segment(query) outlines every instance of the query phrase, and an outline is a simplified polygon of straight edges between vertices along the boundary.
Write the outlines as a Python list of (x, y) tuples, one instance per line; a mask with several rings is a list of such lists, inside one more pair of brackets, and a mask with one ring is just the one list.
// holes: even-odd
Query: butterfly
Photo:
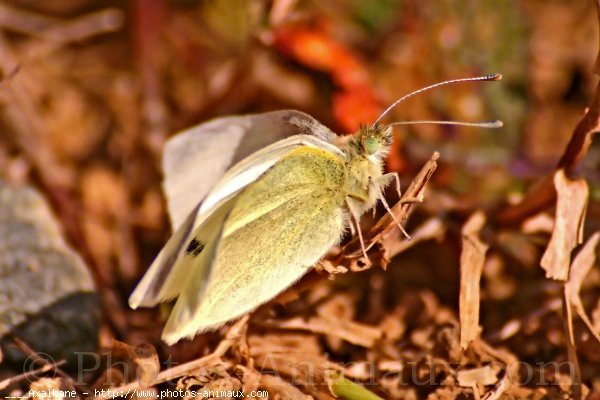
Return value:
[[(174, 232), (130, 297), (130, 308), (149, 307), (177, 298), (161, 337), (168, 344), (214, 329), (253, 310), (276, 296), (309, 271), (334, 245), (339, 244), (347, 230), (357, 232), (366, 258), (359, 219), (379, 202), (391, 213), (382, 191), (392, 182), (399, 190), (398, 174), (384, 172), (384, 161), (392, 142), (394, 124), (383, 125), (379, 122), (396, 104), (417, 93), (444, 84), (477, 80), (498, 80), (498, 75), (452, 80), (427, 87), (403, 97), (390, 106), (373, 125), (362, 127), (354, 135), (339, 136), (309, 115), (293, 109), (259, 114), (218, 118), (177, 134), (166, 143), (163, 157), (164, 189)], [(445, 123), (447, 121), (420, 121)]]

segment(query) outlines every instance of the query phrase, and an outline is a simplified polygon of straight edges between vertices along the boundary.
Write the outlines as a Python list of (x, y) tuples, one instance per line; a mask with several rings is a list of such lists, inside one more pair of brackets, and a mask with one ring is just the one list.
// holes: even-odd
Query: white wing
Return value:
[[(182, 286), (174, 277), (183, 277), (183, 282), (190, 278), (191, 274), (207, 276), (210, 271), (212, 244), (219, 241), (211, 234), (219, 231), (233, 203), (233, 198), (245, 187), (254, 181), (285, 155), (296, 148), (303, 146), (317, 147), (343, 156), (340, 150), (330, 143), (337, 136), (311, 117), (298, 111), (279, 111), (262, 114), (218, 119), (181, 133), (169, 141), (166, 146), (163, 167), (165, 174), (164, 188), (167, 195), (169, 211), (175, 232), (158, 255), (130, 297), (129, 303), (132, 308), (153, 306), (160, 302), (177, 297)], [(242, 160), (225, 173), (226, 167), (249, 149), (259, 145), (267, 139), (259, 140), (258, 136), (284, 136), (284, 130), (313, 132), (315, 136), (302, 134), (289, 137), (261, 149)], [(182, 255), (189, 244), (192, 232), (204, 234), (207, 249), (201, 257), (193, 263), (183, 261)], [(232, 137), (231, 141), (223, 140), (228, 134)], [(204, 149), (198, 147), (203, 141), (205, 145)], [(216, 182), (214, 189), (206, 194)], [(205, 164), (207, 169), (201, 169)]]
[[(211, 214), (197, 230), (193, 242), (190, 236), (198, 207), (193, 211), (167, 242), (129, 298), (129, 306), (134, 309), (141, 307), (151, 307), (161, 302), (177, 297), (184, 282), (189, 282), (192, 273), (196, 278), (201, 278), (197, 284), (203, 286), (210, 272), (210, 267), (214, 250), (219, 241), (223, 224), (234, 203), (234, 199), (228, 202), (222, 203), (220, 208)], [(199, 290), (198, 295), (203, 294)]]
[[(186, 130), (176, 135), (166, 143), (163, 157), (164, 189), (167, 199), (173, 232), (179, 227), (188, 215), (219, 181), (230, 166), (268, 145), (285, 138), (300, 134), (309, 135), (330, 143), (336, 135), (308, 114), (292, 110), (284, 110), (260, 114), (219, 118)], [(259, 175), (265, 170), (258, 167)], [(257, 164), (250, 160), (246, 165)], [(255, 176), (255, 172), (248, 176)]]

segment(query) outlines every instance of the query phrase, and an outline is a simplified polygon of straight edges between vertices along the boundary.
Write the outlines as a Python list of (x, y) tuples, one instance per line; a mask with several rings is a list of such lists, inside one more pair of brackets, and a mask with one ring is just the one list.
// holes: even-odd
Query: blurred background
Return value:
[[(442, 80), (496, 73), (504, 75), (501, 82), (461, 84), (418, 95), (395, 108), (386, 121), (435, 120), (502, 120), (506, 126), (498, 131), (429, 124), (398, 128), (387, 169), (399, 172), (404, 188), (435, 150), (442, 155), (424, 205), (417, 207), (408, 229), (433, 216), (441, 218), (448, 234), (436, 242), (424, 242), (398, 257), (385, 272), (378, 270), (344, 276), (341, 285), (352, 294), (353, 319), (377, 325), (398, 303), (420, 304), (413, 313), (404, 314), (404, 338), (417, 328), (433, 329), (440, 307), (456, 316), (458, 300), (460, 224), (477, 208), (494, 215), (523, 195), (533, 182), (553, 170), (592, 97), (598, 77), (592, 73), (598, 50), (598, 18), (593, 1), (531, 0), (522, 1), (302, 0), (141, 0), (134, 1), (76, 0), (49, 1), (5, 0), (0, 3), (0, 177), (3, 192), (25, 185), (47, 201), (48, 213), (19, 227), (49, 218), (68, 247), (85, 266), (73, 267), (83, 275), (64, 296), (78, 292), (95, 293), (93, 302), (74, 300), (92, 317), (85, 322), (84, 339), (73, 338), (73, 348), (110, 348), (113, 339), (129, 342), (149, 341), (180, 360), (202, 354), (217, 337), (201, 338), (168, 351), (158, 340), (163, 321), (159, 310), (130, 312), (126, 305), (127, 296), (170, 234), (161, 187), (160, 160), (163, 144), (174, 132), (214, 117), (289, 108), (307, 112), (342, 135), (371, 122), (394, 100), (409, 92)], [(528, 235), (496, 220), (485, 232), (497, 257), (484, 268), (481, 321), (484, 337), (493, 345), (506, 346), (519, 360), (564, 360), (565, 356), (560, 311), (554, 304), (559, 287), (545, 278), (538, 262), (549, 235)], [(44, 346), (22, 326), (38, 312), (56, 304), (62, 284), (31, 286), (26, 275), (0, 300), (14, 315), (0, 320), (0, 335), (20, 333), (34, 351)], [(586, 178), (591, 188), (586, 233), (599, 229), (600, 147), (594, 143), (575, 173)], [(589, 337), (582, 339), (584, 382), (598, 385), (600, 346)], [(596, 266), (585, 282), (585, 303), (600, 328), (600, 272)], [(336, 359), (358, 360), (367, 357), (364, 352), (322, 345)], [(35, 279), (57, 281), (62, 263), (48, 269), (36, 249), (40, 269)], [(24, 265), (0, 259), (2, 285)], [(521, 331), (511, 338), (494, 335), (510, 321), (522, 321)], [(23, 202), (6, 194), (3, 198), (8, 215)], [(428, 307), (433, 317), (425, 321), (418, 314)], [(20, 240), (15, 240), (7, 251), (14, 251)], [(22, 313), (16, 303), (29, 306)]]

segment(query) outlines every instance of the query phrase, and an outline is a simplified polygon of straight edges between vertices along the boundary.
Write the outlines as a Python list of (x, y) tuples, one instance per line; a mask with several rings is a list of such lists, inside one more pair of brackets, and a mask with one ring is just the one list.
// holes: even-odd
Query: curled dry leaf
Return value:
[(568, 277), (571, 253), (575, 246), (582, 243), (583, 226), (588, 200), (589, 191), (587, 183), (583, 179), (573, 180), (566, 177), (565, 172), (561, 169), (554, 174), (554, 183), (557, 194), (556, 216), (554, 229), (549, 243), (541, 261), (541, 266), (546, 272), (546, 277), (557, 280), (566, 281)]
[(460, 321), (460, 347), (465, 350), (469, 343), (476, 338), (479, 332), (480, 281), (488, 245), (482, 242), (479, 237), (479, 232), (483, 227), (485, 223), (485, 216), (480, 210), (472, 215), (462, 228), (462, 248), (460, 260), (461, 273), (460, 286), (459, 311)]
[(571, 265), (568, 281), (565, 288), (571, 304), (575, 309), (580, 318), (583, 320), (586, 326), (595, 339), (600, 343), (600, 331), (595, 328), (586, 313), (580, 295), (581, 287), (586, 276), (596, 262), (596, 249), (600, 240), (600, 232), (596, 232), (585, 244), (576, 256)]
[(574, 304), (581, 301), (579, 295), (584, 279), (593, 266), (596, 260), (596, 250), (597, 246), (600, 241), (600, 232), (596, 232), (585, 244), (577, 254), (572, 263), (569, 275), (569, 279), (566, 285), (569, 289), (571, 302)]

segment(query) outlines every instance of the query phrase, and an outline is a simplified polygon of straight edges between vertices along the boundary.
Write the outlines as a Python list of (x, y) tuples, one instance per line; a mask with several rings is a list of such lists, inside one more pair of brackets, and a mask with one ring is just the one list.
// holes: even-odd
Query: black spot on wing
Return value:
[(205, 244), (200, 241), (196, 238), (193, 238), (188, 245), (186, 249), (186, 253), (187, 255), (191, 255), (194, 257), (198, 256), (201, 253), (205, 246)]

